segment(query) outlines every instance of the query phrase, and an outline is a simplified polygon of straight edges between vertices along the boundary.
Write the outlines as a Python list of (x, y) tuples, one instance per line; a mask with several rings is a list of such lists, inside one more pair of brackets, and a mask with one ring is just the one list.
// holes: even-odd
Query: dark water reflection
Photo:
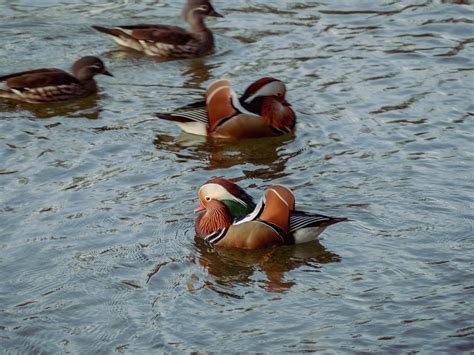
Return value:
[[(119, 48), (89, 27), (93, 24), (108, 25), (158, 21), (177, 25), (182, 2), (145, 0), (108, 2), (11, 0), (0, 4), (0, 74), (46, 66), (66, 69), (81, 55), (101, 55), (115, 78), (98, 78), (100, 95), (62, 105), (34, 106), (0, 101), (0, 353), (102, 353), (199, 352), (470, 353), (474, 347), (473, 314), (473, 178), (474, 6), (469, 1), (272, 1), (212, 1), (226, 19), (208, 21), (217, 36), (216, 54), (193, 60), (161, 61)], [(276, 183), (291, 185), (301, 209), (352, 218), (353, 222), (328, 228), (319, 242), (256, 252), (216, 250), (194, 239), (193, 226), (197, 187), (214, 175), (234, 179), (258, 199), (266, 186)], [(276, 76), (288, 84), (288, 98), (298, 115), (297, 132), (286, 137), (238, 142), (205, 139), (183, 134), (173, 123), (156, 120), (152, 113), (173, 108), (201, 99), (207, 85), (219, 77), (229, 77), (239, 94), (259, 76)]]
[(25, 117), (30, 117), (38, 119), (48, 119), (56, 117), (79, 118), (85, 118), (93, 120), (98, 119), (101, 111), (99, 95), (95, 95), (88, 98), (44, 105), (40, 105), (25, 103), (18, 101), (6, 101), (0, 102), (0, 111), (11, 113), (11, 118), (15, 120), (18, 116)]
[[(166, 150), (175, 153), (177, 158), (181, 161), (187, 161), (191, 159), (204, 161), (208, 164), (204, 169), (211, 170), (223, 169), (238, 165), (242, 165), (242, 170), (251, 176), (258, 173), (258, 169), (253, 171), (246, 171), (245, 165), (250, 164), (256, 166), (263, 166), (269, 172), (267, 178), (284, 176), (284, 172), (287, 161), (298, 153), (293, 152), (289, 153), (285, 148), (294, 142), (294, 136), (290, 135), (265, 139), (252, 139), (244, 141), (233, 141), (201, 137), (185, 133), (181, 133), (178, 137), (163, 135), (158, 135), (153, 142), (158, 150)], [(263, 175), (259, 178), (265, 178)]]
[[(249, 251), (226, 249), (216, 249), (211, 247), (206, 243), (196, 238), (196, 244), (198, 251), (197, 255), (192, 258), (193, 262), (197, 263), (206, 269), (209, 274), (215, 277), (217, 283), (229, 288), (255, 283), (262, 283), (268, 292), (285, 292), (296, 283), (291, 280), (287, 280), (285, 274), (292, 270), (297, 269), (308, 272), (318, 272), (322, 264), (340, 261), (340, 257), (328, 251), (317, 241), (303, 245), (276, 248), (260, 251)], [(254, 275), (257, 271), (264, 274), (264, 280), (255, 280)]]

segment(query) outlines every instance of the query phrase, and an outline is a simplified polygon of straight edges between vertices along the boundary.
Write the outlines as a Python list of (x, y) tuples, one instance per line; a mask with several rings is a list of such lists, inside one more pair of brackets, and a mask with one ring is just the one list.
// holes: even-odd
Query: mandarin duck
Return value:
[(99, 26), (91, 26), (97, 31), (102, 32), (108, 35), (118, 44), (144, 53), (150, 56), (181, 58), (187, 58), (199, 56), (207, 53), (214, 48), (214, 38), (211, 30), (207, 28), (204, 19), (207, 16), (218, 17), (224, 17), (216, 12), (208, 0), (188, 0), (182, 12), (182, 17), (191, 27), (191, 31), (176, 26), (156, 24), (141, 24), (129, 26), (120, 26), (112, 28), (107, 28)]
[(229, 80), (223, 79), (217, 80), (209, 85), (206, 91), (205, 100), (189, 105), (168, 113), (156, 113), (157, 117), (175, 122), (182, 129), (188, 133), (219, 138), (235, 138), (233, 139), (267, 137), (281, 135), (291, 132), (295, 126), (296, 116), (290, 105), (285, 99), (286, 91), (285, 84), (279, 80), (269, 77), (264, 77), (251, 84), (239, 99), (236, 94), (231, 88)]
[(195, 209), (195, 213), (201, 212), (195, 222), (195, 230), (198, 237), (213, 245), (226, 248), (259, 249), (280, 245), (299, 244), (314, 240), (330, 225), (349, 220), (345, 218), (338, 218), (295, 210), (295, 199), (292, 191), (282, 185), (275, 185), (268, 188), (259, 203), (255, 204), (251, 196), (237, 185), (223, 178), (215, 178), (210, 180), (199, 189), (200, 206)]
[(88, 96), (97, 93), (97, 85), (94, 79), (95, 75), (101, 74), (109, 76), (113, 76), (106, 68), (101, 59), (93, 56), (86, 56), (76, 61), (71, 68), (72, 75), (60, 69), (53, 68), (45, 69), (39, 69), (10, 74), (0, 77), (0, 82), (6, 81), (6, 89), (0, 88), (0, 97), (4, 98), (17, 100), (29, 103), (40, 103), (61, 101)]

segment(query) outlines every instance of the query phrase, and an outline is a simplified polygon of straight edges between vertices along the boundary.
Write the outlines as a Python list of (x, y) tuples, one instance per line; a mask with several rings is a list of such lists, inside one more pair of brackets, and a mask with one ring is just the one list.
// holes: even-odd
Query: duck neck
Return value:
[(187, 21), (191, 27), (192, 31), (197, 33), (202, 32), (208, 32), (210, 31), (207, 27), (204, 21), (204, 17), (202, 16), (192, 16), (192, 15), (188, 17)]
[(244, 108), (249, 111), (255, 114), (260, 115), (262, 114), (262, 109), (264, 98), (265, 97), (258, 97), (254, 99), (249, 103), (246, 103), (244, 99), (243, 101), (241, 98), (241, 103)]
[(96, 81), (92, 78), (91, 79), (80, 81), (85, 90), (90, 93), (94, 93), (97, 92), (98, 89)]
[(74, 76), (77, 80), (78, 80), (82, 82), (93, 81), (93, 79), (95, 75), (89, 68), (82, 68), (75, 70), (74, 71), (74, 67), (72, 71)]
[(191, 28), (194, 37), (198, 39), (202, 43), (206, 43), (210, 49), (214, 44), (214, 38), (212, 32), (206, 25), (204, 21), (204, 16), (189, 16), (187, 21)]

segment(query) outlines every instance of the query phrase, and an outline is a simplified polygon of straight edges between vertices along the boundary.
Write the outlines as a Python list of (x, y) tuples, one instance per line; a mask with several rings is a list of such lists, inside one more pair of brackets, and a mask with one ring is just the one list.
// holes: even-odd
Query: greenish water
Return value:
[[(159, 61), (119, 49), (111, 40), (89, 28), (91, 24), (182, 23), (177, 18), (183, 1), (143, 1), (12, 0), (0, 2), (0, 74), (40, 67), (68, 68), (81, 55), (100, 55), (116, 78), (98, 77), (101, 93), (89, 99), (44, 107), (0, 102), (0, 353), (74, 353), (227, 352), (311, 352), (336, 353), (375, 352), (469, 353), (474, 350), (473, 134), (474, 6), (465, 1), (256, 1), (212, 2), (226, 18), (207, 22), (215, 30), (218, 47), (214, 55), (194, 60)], [(330, 227), (318, 242), (257, 252), (215, 250), (194, 239), (193, 224), (198, 187), (213, 175), (236, 179), (257, 198), (266, 186), (276, 183), (291, 186), (302, 209), (350, 218), (354, 221)], [(183, 134), (174, 124), (154, 119), (153, 112), (183, 105), (200, 98), (207, 83), (226, 76), (240, 93), (255, 77), (276, 76), (288, 85), (288, 98), (298, 115), (296, 134), (283, 137), (239, 142), (213, 142)]]

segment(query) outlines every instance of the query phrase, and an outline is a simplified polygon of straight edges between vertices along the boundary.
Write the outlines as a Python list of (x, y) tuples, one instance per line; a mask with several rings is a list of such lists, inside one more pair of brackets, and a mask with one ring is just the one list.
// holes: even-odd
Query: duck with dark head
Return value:
[(110, 36), (119, 45), (139, 51), (151, 56), (171, 58), (187, 58), (201, 56), (211, 51), (214, 47), (214, 37), (212, 32), (206, 25), (204, 19), (209, 16), (214, 17), (224, 17), (215, 11), (209, 0), (188, 0), (182, 12), (181, 16), (191, 27), (190, 31), (176, 26), (160, 24), (142, 24), (127, 26), (119, 26), (112, 28), (108, 28), (100, 26), (91, 26), (95, 29)]
[(109, 76), (113, 76), (107, 69), (101, 59), (93, 56), (87, 56), (81, 58), (74, 63), (71, 69), (72, 75), (58, 68), (45, 68), (21, 72), (0, 76), (0, 82), (6, 82), (6, 88), (0, 90), (0, 97), (30, 103), (40, 103), (61, 101), (85, 97), (97, 93), (97, 85), (94, 77), (100, 74)]

